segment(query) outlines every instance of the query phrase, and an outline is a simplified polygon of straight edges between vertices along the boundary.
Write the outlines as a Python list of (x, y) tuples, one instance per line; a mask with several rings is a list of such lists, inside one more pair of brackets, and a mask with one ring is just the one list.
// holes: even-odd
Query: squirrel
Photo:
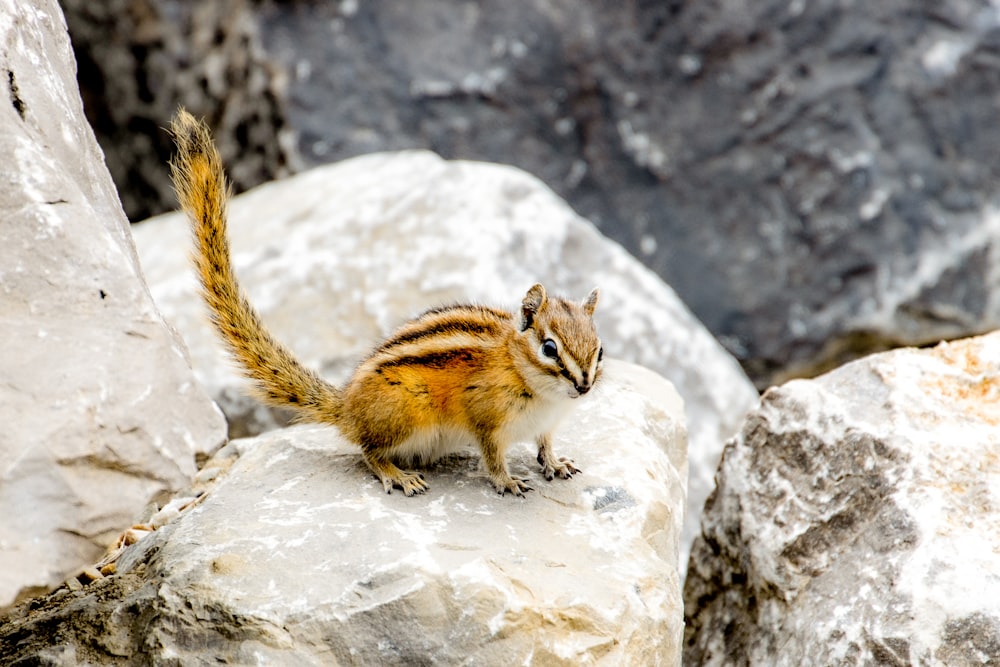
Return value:
[(409, 497), (430, 488), (422, 474), (401, 470), (395, 462), (433, 459), (475, 439), (491, 484), (499, 494), (522, 495), (531, 489), (526, 480), (510, 476), (504, 453), (511, 442), (534, 439), (538, 447), (537, 459), (547, 480), (568, 479), (580, 471), (571, 460), (553, 454), (551, 433), (579, 397), (588, 393), (601, 376), (603, 349), (592, 318), (600, 295), (596, 288), (580, 303), (549, 295), (539, 283), (527, 290), (518, 313), (480, 305), (452, 305), (429, 310), (401, 326), (361, 361), (343, 387), (336, 387), (305, 366), (269, 332), (238, 283), (231, 260), (227, 228), (227, 204), (232, 194), (217, 148), (206, 125), (181, 108), (169, 128), (178, 150), (169, 164), (175, 191), (192, 227), (196, 248), (194, 256), (201, 294), (210, 311), (212, 322), (246, 377), (253, 381), (257, 398), (267, 404), (292, 409), (299, 420), (332, 425), (360, 447), (365, 462), (389, 494), (396, 487)]

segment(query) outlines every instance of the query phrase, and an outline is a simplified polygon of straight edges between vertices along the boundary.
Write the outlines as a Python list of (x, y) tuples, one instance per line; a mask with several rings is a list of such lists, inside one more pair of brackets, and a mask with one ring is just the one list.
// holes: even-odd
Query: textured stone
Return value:
[[(121, 58), (94, 57), (96, 75), (82, 80), (124, 128), (134, 120), (163, 127), (172, 112), (169, 96), (216, 118), (216, 112), (197, 77), (208, 63), (250, 61), (275, 81), (275, 125), (292, 135), (293, 164), (316, 164), (381, 150), (428, 147), (446, 157), (508, 163), (532, 172), (660, 275), (740, 360), (760, 388), (796, 375), (815, 374), (869, 351), (979, 333), (1000, 326), (999, 214), (998, 67), (1000, 8), (986, 0), (860, 2), (856, 0), (607, 3), (594, 0), (524, 0), (520, 2), (421, 0), (420, 11), (393, 2), (224, 3), (231, 18), (222, 35), (243, 29), (248, 47), (234, 52), (193, 38), (187, 58), (182, 41), (164, 48), (137, 36), (131, 12), (109, 10), (106, 22), (85, 34), (101, 56), (115, 49)], [(225, 104), (224, 133), (261, 126), (261, 103), (270, 99), (238, 74), (224, 80), (239, 103)], [(144, 4), (171, 35), (215, 29), (222, 11), (185, 24), (192, 3), (162, 0)], [(136, 71), (157, 82), (158, 117), (130, 91)], [(117, 130), (122, 161), (151, 162), (129, 130)], [(260, 166), (260, 156), (276, 148), (258, 140), (231, 165)], [(170, 67), (120, 66), (134, 52)], [(172, 206), (165, 175), (157, 187), (161, 206)], [(93, 3), (65, 0), (90, 10)], [(106, 39), (115, 25), (119, 40)]]
[[(539, 280), (551, 291), (580, 299), (596, 285), (602, 289), (596, 319), (607, 355), (649, 366), (672, 381), (685, 400), (692, 447), (690, 493), (685, 545), (693, 539), (703, 502), (709, 493), (722, 445), (736, 430), (744, 414), (756, 401), (756, 393), (737, 365), (662, 282), (616, 244), (604, 238), (539, 181), (516, 169), (495, 165), (445, 161), (427, 152), (368, 155), (263, 186), (236, 198), (231, 207), (234, 260), (240, 277), (268, 326), (310, 366), (339, 381), (383, 337), (408, 318), (434, 305), (470, 300), (516, 307), (527, 288)], [(277, 424), (274, 415), (250, 399), (207, 322), (188, 261), (191, 245), (185, 221), (173, 214), (133, 226), (144, 270), (157, 302), (189, 344), (195, 372), (226, 412), (233, 435), (253, 434)]]
[(996, 567), (1000, 538), (1000, 338), (1000, 332), (924, 350), (901, 350), (869, 357), (811, 381), (795, 381), (766, 393), (760, 408), (750, 416), (740, 436), (726, 446), (715, 491), (703, 517), (703, 533), (693, 547), (685, 588), (687, 665), (979, 665), (1000, 663), (1000, 579)]
[(0, 659), (6, 663), (46, 656), (55, 664), (136, 664), (199, 664), (206, 658), (231, 664), (536, 665), (679, 665), (682, 613), (676, 560), (684, 497), (685, 442), (681, 399), (663, 378), (641, 368), (610, 360), (602, 389), (589, 394), (554, 439), (557, 451), (574, 459), (585, 472), (569, 480), (544, 481), (529, 447), (513, 447), (508, 456), (513, 471), (529, 478), (534, 488), (525, 498), (499, 497), (478, 468), (478, 455), (453, 455), (424, 470), (431, 489), (422, 496), (387, 495), (362, 462), (358, 449), (342, 440), (334, 429), (304, 425), (229, 444), (241, 455), (199, 505), (133, 547), (119, 562), (118, 574), (75, 593), (62, 592), (0, 623)]
[(182, 345), (164, 323), (142, 281), (128, 225), (92, 133), (84, 119), (65, 25), (54, 1), (0, 0), (0, 155), (5, 156), (0, 201), (0, 305), (3, 351), (0, 355), (0, 555), (0, 608), (10, 604), (19, 595), (54, 587), (70, 571), (96, 559), (112, 539), (152, 499), (184, 486), (195, 471), (195, 454), (217, 447), (225, 436), (223, 417), (194, 382)]
[(231, 180), (242, 189), (288, 173), (295, 137), (286, 126), (281, 101), (282, 80), (286, 78), (262, 50), (251, 4), (244, 0), (214, 0), (210, 2), (111, 0), (58, 0), (65, 13), (78, 63), (78, 77), (89, 122), (106, 153), (108, 167), (119, 188), (126, 213), (134, 220), (174, 207), (175, 197), (163, 167), (174, 145), (164, 129), (180, 104), (207, 119), (216, 130), (218, 148), (229, 163)]

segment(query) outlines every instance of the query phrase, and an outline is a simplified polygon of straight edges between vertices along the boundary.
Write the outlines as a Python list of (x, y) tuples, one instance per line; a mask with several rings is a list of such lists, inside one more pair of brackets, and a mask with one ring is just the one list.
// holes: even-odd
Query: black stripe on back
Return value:
[(426, 312), (417, 319), (404, 326), (404, 330), (397, 333), (385, 341), (377, 348), (377, 352), (386, 351), (393, 347), (442, 334), (466, 333), (474, 335), (491, 336), (498, 336), (501, 332), (502, 326), (500, 322), (480, 321), (471, 321), (467, 319), (446, 319), (433, 322), (421, 326), (421, 320), (432, 316), (464, 310), (479, 314), (486, 314), (500, 320), (507, 319), (510, 315), (501, 311), (478, 306), (454, 305), (431, 310)]
[(499, 320), (508, 320), (512, 314), (504, 310), (481, 305), (469, 304), (450, 304), (429, 309), (421, 314), (417, 319), (418, 320), (428, 316), (441, 314), (461, 310), (475, 312), (488, 315)]
[(458, 362), (473, 363), (476, 359), (478, 350), (474, 348), (455, 348), (416, 355), (409, 355), (385, 360), (378, 363), (376, 367), (376, 373), (382, 369), (408, 365), (420, 366), (437, 370), (443, 370)]
[(492, 336), (499, 334), (499, 328), (496, 324), (456, 320), (439, 322), (428, 327), (398, 333), (381, 344), (377, 350), (379, 352), (387, 351), (393, 347), (430, 337), (455, 333), (466, 333), (475, 335)]

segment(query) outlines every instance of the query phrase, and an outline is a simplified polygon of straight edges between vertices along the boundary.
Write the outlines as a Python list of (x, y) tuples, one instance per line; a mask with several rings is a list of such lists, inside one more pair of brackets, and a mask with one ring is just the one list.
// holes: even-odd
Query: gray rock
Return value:
[(686, 629), (685, 663), (693, 665), (1000, 665), (1000, 581), (996, 566), (1000, 543), (1000, 340), (999, 332), (923, 350), (907, 349), (868, 357), (812, 381), (795, 381), (765, 394), (760, 409), (749, 417), (741, 435), (727, 445), (719, 472), (718, 487), (706, 507), (702, 535), (694, 544), (685, 587)]
[[(834, 0), (803, 1), (614, 3), (573, 0), (525, 0), (519, 3), (424, 0), (416, 12), (405, 3), (207, 3), (226, 7), (191, 16), (190, 3), (165, 0), (147, 4), (146, 21), (169, 39), (144, 39), (132, 12), (110, 10), (98, 29), (88, 27), (94, 3), (69, 0), (72, 31), (99, 56), (82, 84), (98, 98), (95, 120), (118, 119), (108, 139), (128, 148), (112, 154), (144, 166), (122, 170), (150, 180), (166, 153), (161, 135), (158, 156), (138, 149), (132, 122), (163, 127), (178, 101), (216, 118), (228, 146), (230, 130), (244, 135), (250, 147), (231, 165), (261, 176), (260, 154), (283, 169), (261, 118), (290, 133), (291, 166), (333, 161), (373, 151), (428, 147), (446, 157), (508, 163), (532, 172), (660, 275), (742, 362), (760, 388), (800, 374), (815, 374), (870, 351), (978, 333), (1000, 326), (999, 215), (1000, 182), (996, 59), (1000, 10), (984, 0), (849, 2)], [(160, 207), (173, 206), (164, 175), (160, 178)], [(133, 90), (135, 80), (156, 80), (145, 97)], [(226, 79), (204, 72), (219, 63), (229, 63)], [(225, 35), (217, 45), (203, 34)], [(114, 25), (121, 40), (106, 40)]]
[(0, 461), (0, 608), (12, 603), (18, 595), (45, 590), (59, 583), (70, 571), (95, 560), (113, 538), (152, 498), (167, 495), (187, 484), (195, 469), (195, 455), (215, 448), (225, 436), (222, 416), (194, 381), (182, 345), (160, 317), (143, 282), (125, 218), (93, 134), (84, 119), (65, 25), (55, 1), (41, 0), (30, 7), (16, 0), (1, 0), (0, 5), (0, 82), (0, 155), (4, 156), (3, 184), (0, 188), (0, 305), (3, 352), (0, 356)]
[[(542, 281), (550, 291), (581, 299), (596, 285), (602, 289), (596, 319), (607, 354), (647, 366), (671, 380), (685, 400), (692, 447), (686, 546), (697, 532), (697, 517), (710, 490), (722, 445), (736, 430), (745, 412), (756, 403), (757, 394), (737, 365), (662, 282), (615, 243), (604, 238), (539, 181), (516, 169), (497, 165), (445, 161), (426, 151), (371, 155), (320, 168), (255, 189), (236, 198), (231, 207), (233, 247), (237, 271), (268, 326), (310, 366), (339, 381), (382, 338), (407, 319), (432, 306), (470, 300), (514, 307), (533, 282)], [(249, 435), (284, 422), (251, 399), (211, 330), (195, 289), (186, 221), (176, 214), (135, 225), (134, 234), (146, 275), (157, 302), (189, 343), (194, 371), (227, 413), (232, 435)]]
[(569, 480), (544, 481), (528, 447), (514, 447), (508, 456), (513, 470), (530, 478), (534, 489), (524, 498), (496, 495), (473, 455), (451, 456), (424, 470), (432, 488), (423, 496), (387, 495), (363, 464), (357, 449), (328, 427), (297, 427), (231, 443), (242, 455), (199, 505), (133, 547), (119, 562), (118, 574), (75, 593), (61, 592), (0, 624), (0, 659), (7, 663), (44, 656), (54, 664), (132, 662), (200, 664), (207, 659), (235, 664), (679, 665), (682, 613), (676, 557), (684, 498), (686, 450), (681, 399), (666, 381), (645, 369), (611, 361), (604, 382), (556, 435), (556, 450), (574, 459), (585, 472)]
[(173, 208), (176, 199), (163, 167), (174, 145), (164, 129), (180, 104), (209, 121), (216, 130), (218, 149), (230, 165), (230, 177), (240, 190), (288, 173), (295, 154), (293, 134), (285, 121), (281, 93), (285, 76), (262, 49), (251, 5), (243, 0), (220, 0), (194, 3), (158, 0), (137, 4), (132, 0), (58, 0), (65, 13), (78, 63), (78, 76), (88, 118), (107, 157), (108, 168), (118, 186), (126, 213), (134, 220)]

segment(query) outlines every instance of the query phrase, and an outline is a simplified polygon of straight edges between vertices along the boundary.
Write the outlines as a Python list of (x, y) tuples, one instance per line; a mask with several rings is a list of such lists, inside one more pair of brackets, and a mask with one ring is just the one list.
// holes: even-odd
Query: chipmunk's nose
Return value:
[(574, 386), (577, 392), (581, 395), (586, 394), (590, 390), (592, 385), (589, 381), (585, 381), (579, 384), (574, 383)]

